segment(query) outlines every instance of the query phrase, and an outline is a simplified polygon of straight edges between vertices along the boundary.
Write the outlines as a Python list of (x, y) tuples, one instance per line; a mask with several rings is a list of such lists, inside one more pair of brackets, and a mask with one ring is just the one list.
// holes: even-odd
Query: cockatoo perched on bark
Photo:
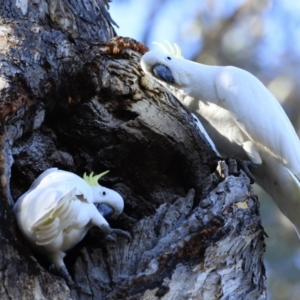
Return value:
[(153, 77), (163, 85), (191, 111), (197, 115), (221, 154), (228, 157), (233, 156), (251, 161), (259, 166), (252, 171), (258, 184), (272, 197), (280, 209), (291, 221), (300, 237), (300, 144), (299, 139), (290, 121), (278, 101), (258, 79), (246, 71), (232, 66), (209, 66), (183, 59), (177, 45), (171, 46), (169, 43), (168, 47), (161, 46), (163, 50), (149, 51), (141, 57), (141, 66), (145, 73)]
[[(50, 168), (42, 173), (33, 183), (29, 190), (18, 199), (13, 208), (20, 230), (33, 248), (46, 256), (56, 270), (71, 284), (72, 280), (63, 261), (66, 251), (70, 249), (83, 239), (87, 232), (92, 226), (96, 226), (100, 228), (108, 238), (113, 239), (110, 235), (114, 233), (121, 234), (130, 239), (130, 235), (128, 233), (118, 229), (112, 229), (104, 217), (108, 216), (112, 218), (116, 218), (122, 213), (124, 206), (123, 198), (116, 192), (110, 189), (103, 187), (98, 184), (98, 179), (107, 173), (107, 171), (94, 177), (92, 172), (88, 177), (85, 173), (84, 179), (71, 172), (63, 171), (56, 168)], [(98, 203), (98, 209), (94, 205)]]

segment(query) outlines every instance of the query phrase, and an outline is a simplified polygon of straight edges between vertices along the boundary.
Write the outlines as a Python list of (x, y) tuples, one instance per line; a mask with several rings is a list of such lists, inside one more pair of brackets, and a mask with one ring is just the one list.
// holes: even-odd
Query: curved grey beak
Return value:
[(104, 217), (110, 217), (114, 212), (113, 208), (108, 205), (104, 203), (95, 203), (96, 206), (98, 210), (103, 216)]
[(155, 76), (159, 79), (164, 81), (168, 83), (174, 83), (174, 78), (172, 74), (172, 73), (169, 68), (163, 65), (155, 65), (152, 70)]

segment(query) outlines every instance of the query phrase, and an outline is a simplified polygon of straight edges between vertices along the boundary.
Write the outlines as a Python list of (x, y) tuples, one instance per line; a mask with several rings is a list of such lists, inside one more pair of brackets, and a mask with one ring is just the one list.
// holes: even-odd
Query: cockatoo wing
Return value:
[(57, 201), (55, 206), (41, 212), (37, 211), (38, 215), (35, 219), (32, 225), (29, 229), (35, 233), (36, 237), (36, 245), (47, 245), (51, 243), (60, 235), (62, 231), (73, 223), (76, 219), (78, 211), (74, 206), (76, 206), (76, 202), (79, 202), (75, 194), (77, 189), (73, 188), (64, 195)]
[(44, 184), (48, 185), (47, 184), (47, 178), (49, 178), (49, 176), (48, 175), (52, 173), (57, 173), (59, 172), (58, 168), (49, 168), (39, 175), (32, 184), (27, 193), (34, 189), (39, 185), (43, 185), (41, 183), (44, 179)]
[(228, 110), (231, 114), (236, 123), (253, 144), (254, 149), (261, 146), (289, 167), (295, 176), (300, 178), (300, 170), (292, 168), (300, 165), (300, 157), (299, 153), (300, 145), (299, 139), (293, 127), (278, 101), (274, 97), (256, 77), (246, 71), (232, 67), (224, 67), (217, 76), (215, 84), (218, 96), (223, 104), (224, 108)]
[(31, 223), (32, 225), (45, 215), (54, 210), (58, 205), (59, 201), (63, 198), (64, 194), (60, 191), (53, 188), (46, 189), (36, 189), (25, 198), (24, 198), (21, 206), (21, 210), (24, 214), (25, 211), (32, 216)]
[[(47, 170), (38, 177), (39, 182), (38, 187), (41, 188), (47, 188), (50, 186), (62, 191), (63, 193), (67, 192), (71, 188), (76, 187), (76, 195), (82, 194), (87, 201), (91, 203), (93, 202), (93, 195), (90, 187), (84, 179), (73, 173), (61, 170), (51, 171), (51, 170), (56, 168), (52, 168)], [(47, 172), (46, 176), (40, 177), (40, 176)]]
[[(76, 189), (75, 194), (78, 195), (82, 195), (82, 201), (86, 201), (93, 204), (93, 193), (91, 187), (80, 177), (75, 174), (65, 171), (58, 170), (57, 168), (51, 168), (42, 173), (34, 182), (28, 192), (22, 195), (17, 201), (13, 209), (15, 214), (19, 213), (23, 209), (28, 209), (25, 207), (36, 207), (42, 211), (53, 208), (62, 196), (64, 195), (74, 188)], [(38, 199), (41, 197), (42, 201)], [(37, 202), (41, 202), (38, 205)], [(38, 206), (44, 206), (42, 208)]]
[(49, 169), (48, 169), (39, 175), (36, 179), (32, 184), (28, 191), (18, 198), (13, 208), (14, 212), (14, 213), (18, 213), (21, 209), (20, 205), (23, 203), (23, 199), (26, 198), (29, 193), (30, 193), (39, 186), (42, 180), (48, 175), (53, 172), (55, 172), (59, 169), (55, 168), (51, 168)]

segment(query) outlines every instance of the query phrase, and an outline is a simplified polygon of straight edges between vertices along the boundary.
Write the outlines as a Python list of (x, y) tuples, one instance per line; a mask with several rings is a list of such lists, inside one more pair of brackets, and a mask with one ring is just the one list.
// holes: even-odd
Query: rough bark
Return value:
[[(163, 88), (143, 74), (139, 65), (140, 54), (134, 50), (144, 51), (142, 46), (130, 40), (115, 40), (106, 47), (103, 43), (113, 37), (112, 20), (105, 9), (106, 1), (82, 0), (16, 1), (2, 0), (0, 4), (0, 92), (1, 142), (0, 169), (1, 173), (0, 230), (1, 247), (0, 299), (266, 299), (265, 275), (262, 256), (264, 250), (263, 231), (260, 224), (258, 202), (244, 173), (222, 163), (216, 172), (217, 161), (212, 151), (197, 128), (191, 115)], [(65, 262), (77, 286), (69, 288), (63, 279), (50, 273), (47, 261), (32, 254), (17, 230), (11, 208), (17, 198), (28, 189), (33, 180), (44, 170), (54, 166), (80, 174), (86, 171), (102, 172), (109, 168), (110, 172), (100, 183), (117, 190), (125, 199), (125, 211), (117, 221), (111, 222), (111, 226), (129, 231), (133, 238), (131, 244), (119, 236), (116, 243), (106, 242), (98, 229), (92, 229), (81, 243), (68, 253)]]

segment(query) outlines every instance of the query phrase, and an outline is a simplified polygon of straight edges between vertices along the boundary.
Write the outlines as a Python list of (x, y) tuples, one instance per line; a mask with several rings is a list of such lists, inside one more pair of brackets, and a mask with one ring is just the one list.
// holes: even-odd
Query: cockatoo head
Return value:
[(90, 185), (93, 192), (93, 202), (96, 206), (99, 212), (105, 217), (111, 218), (115, 219), (121, 214), (124, 208), (124, 203), (123, 199), (120, 194), (113, 190), (99, 185), (98, 180), (110, 171), (106, 171), (102, 173), (94, 176), (93, 171), (89, 176), (85, 173), (83, 177), (86, 182)]
[(166, 85), (171, 85), (178, 88), (187, 86), (190, 84), (192, 75), (190, 67), (188, 61), (183, 58), (179, 48), (175, 43), (174, 46), (167, 42), (167, 47), (164, 46), (158, 43), (153, 43), (158, 45), (162, 49), (150, 51), (144, 54), (141, 59), (141, 64), (143, 71), (147, 74), (152, 76), (163, 84)]

